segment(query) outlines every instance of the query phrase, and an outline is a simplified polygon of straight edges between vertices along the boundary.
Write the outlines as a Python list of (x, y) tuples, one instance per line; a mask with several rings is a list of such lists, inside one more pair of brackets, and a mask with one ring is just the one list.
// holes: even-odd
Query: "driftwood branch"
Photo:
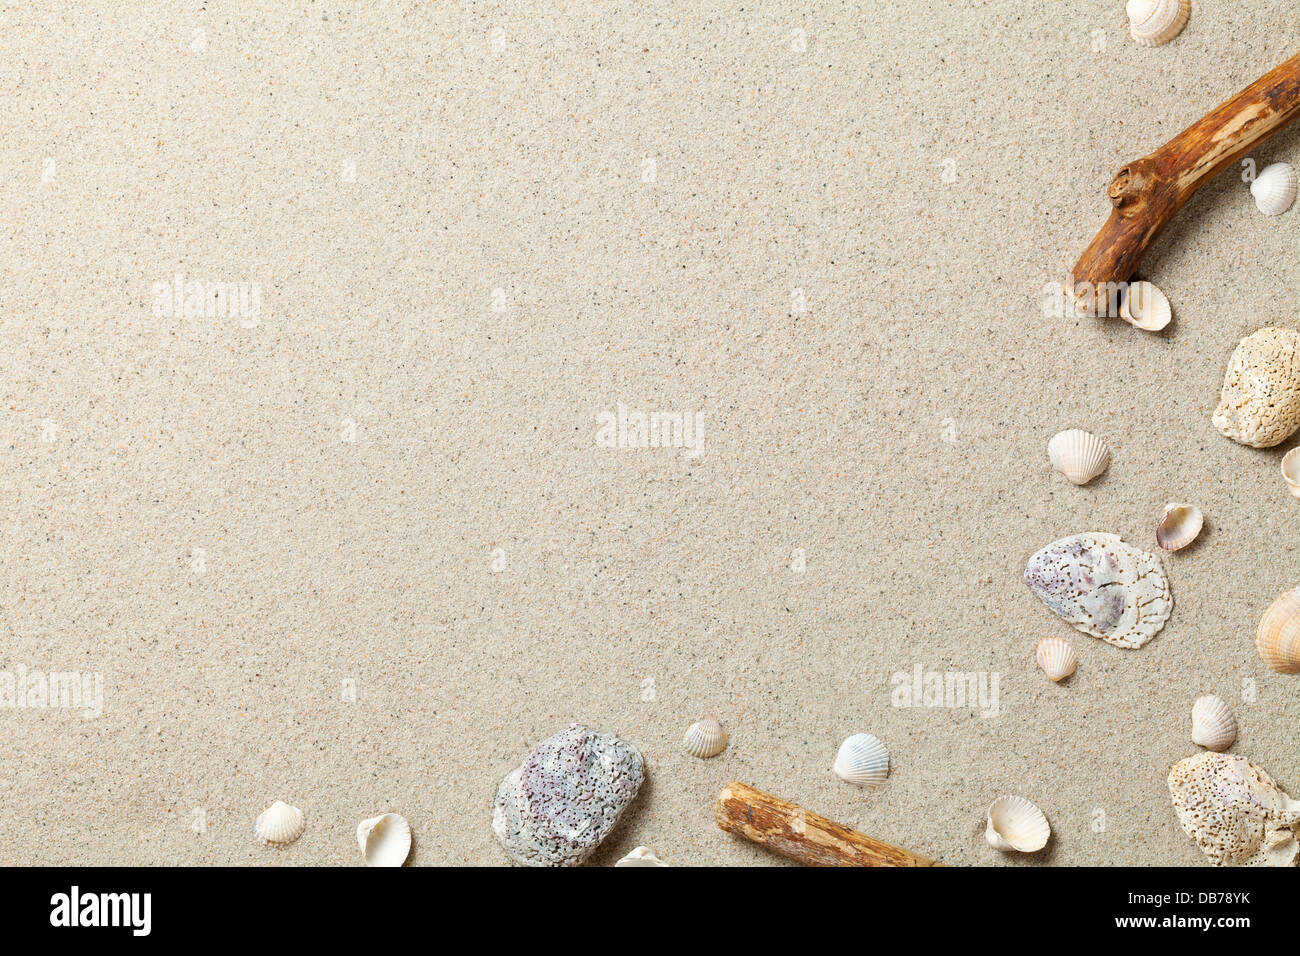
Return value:
[(810, 866), (893, 866), (914, 867), (943, 865), (857, 832), (781, 799), (733, 780), (722, 790), (715, 805), (714, 815), (718, 826), (725, 831), (737, 834), (776, 852)]
[(1115, 175), (1107, 191), (1113, 208), (1107, 221), (1080, 258), (1071, 275), (1070, 290), (1081, 311), (1087, 314), (1111, 314), (1119, 284), (1127, 282), (1170, 220), (1200, 187), (1300, 115), (1300, 54), (1283, 63), (1149, 155), (1127, 165)]

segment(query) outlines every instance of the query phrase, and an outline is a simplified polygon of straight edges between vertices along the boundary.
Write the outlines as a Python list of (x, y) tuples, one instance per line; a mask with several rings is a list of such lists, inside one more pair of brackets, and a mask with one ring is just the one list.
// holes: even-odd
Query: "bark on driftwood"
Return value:
[(1080, 310), (1086, 314), (1112, 314), (1119, 284), (1127, 282), (1169, 221), (1200, 187), (1300, 115), (1300, 54), (1280, 65), (1152, 153), (1123, 167), (1111, 181), (1107, 192), (1113, 207), (1108, 219), (1073, 269), (1069, 288)]
[(720, 829), (737, 834), (806, 865), (817, 866), (881, 866), (926, 867), (943, 865), (857, 832), (790, 803), (734, 780), (722, 790), (715, 805), (715, 819)]

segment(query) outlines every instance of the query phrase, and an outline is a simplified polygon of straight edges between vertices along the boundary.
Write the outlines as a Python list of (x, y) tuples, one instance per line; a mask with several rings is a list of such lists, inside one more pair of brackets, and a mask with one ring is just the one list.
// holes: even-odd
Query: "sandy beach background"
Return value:
[[(357, 821), (393, 809), (415, 829), (414, 864), (504, 864), (489, 823), (497, 783), (535, 744), (575, 719), (626, 736), (646, 756), (648, 784), (597, 864), (645, 843), (672, 865), (779, 863), (714, 827), (711, 801), (735, 777), (946, 864), (1200, 864), (1202, 857), (1176, 823), (1164, 777), (1190, 744), (1191, 701), (1216, 692), (1237, 711), (1241, 752), (1294, 793), (1300, 782), (1294, 736), (1300, 681), (1265, 670), (1252, 646), (1259, 613), (1297, 578), (1300, 509), (1276, 474), (1281, 453), (1236, 446), (1209, 424), (1227, 358), (1239, 339), (1264, 324), (1297, 325), (1299, 213), (1263, 218), (1235, 170), (1224, 173), (1183, 212), (1142, 269), (1174, 302), (1175, 322), (1164, 335), (1045, 310), (1043, 286), (1062, 277), (1105, 218), (1110, 176), (1297, 51), (1276, 3), (1196, 0), (1184, 34), (1159, 50), (1132, 44), (1122, 2), (757, 3), (431, 4), (81, 3), (0, 11), (0, 669), (101, 674), (102, 714), (47, 707), (1, 708), (0, 823), (6, 864), (358, 864)], [(1154, 551), (1153, 525), (1167, 500), (1196, 502), (1209, 520), (1201, 543), (1166, 560), (1176, 603), (1169, 625), (1141, 651), (1123, 652), (1058, 622), (1020, 582), (1026, 557), (1056, 537), (1098, 529)], [(893, 707), (891, 677), (915, 669), (998, 674), (997, 709)], [(983, 843), (984, 809), (1000, 793), (1024, 794), (1045, 810), (1055, 831), (1049, 850), (1028, 860), (1003, 858)], [(699, 415), (700, 448), (604, 448), (599, 415), (637, 412)], [(1101, 480), (1077, 489), (1049, 469), (1047, 438), (1076, 425), (1108, 439), (1114, 462)], [(828, 770), (841, 738), (865, 730), (887, 742), (894, 769), (878, 793), (844, 785)], [(247, 309), (193, 317), (161, 300), (178, 273), (188, 282), (258, 284)], [(282, 852), (256, 846), (251, 821), (276, 798), (304, 809), (307, 833)], [(1070, 638), (1081, 660), (1072, 682), (1055, 687), (1033, 665), (1033, 646), (1049, 633)], [(732, 745), (707, 762), (679, 750), (685, 726), (706, 712), (723, 720)], [(1300, 130), (1277, 136), (1255, 159), (1300, 161)]]

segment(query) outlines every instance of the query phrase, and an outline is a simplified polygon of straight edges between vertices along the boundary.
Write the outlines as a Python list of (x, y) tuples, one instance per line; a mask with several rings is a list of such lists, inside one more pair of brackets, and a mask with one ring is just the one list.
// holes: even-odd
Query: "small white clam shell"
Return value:
[(1203, 516), (1200, 510), (1190, 504), (1170, 503), (1165, 507), (1156, 529), (1156, 539), (1159, 546), (1166, 551), (1177, 551), (1192, 543), (1200, 533), (1203, 527)]
[(1077, 656), (1071, 644), (1066, 640), (1055, 637), (1047, 637), (1040, 641), (1036, 649), (1037, 664), (1052, 681), (1059, 682), (1067, 678), (1075, 672), (1077, 665)]
[(644, 846), (638, 846), (630, 853), (615, 863), (614, 867), (667, 867), (668, 865), (660, 860), (650, 849)]
[(1190, 0), (1128, 0), (1126, 8), (1130, 23), (1131, 36), (1139, 45), (1152, 47), (1166, 44), (1180, 33), (1190, 17)]
[(405, 818), (395, 813), (387, 813), (376, 817), (363, 820), (357, 828), (358, 842), (367, 867), (401, 867), (405, 861), (411, 848), (411, 830)]
[(1051, 830), (1045, 815), (1031, 801), (1019, 796), (1002, 796), (993, 802), (988, 811), (986, 833), (986, 838), (990, 846), (1001, 851), (1012, 851), (1031, 853), (1040, 850), (1047, 844)]
[(1168, 326), (1172, 318), (1172, 308), (1166, 295), (1153, 283), (1146, 281), (1136, 281), (1127, 286), (1121, 300), (1119, 310), (1122, 319), (1137, 328), (1147, 331), (1159, 331)]
[(683, 738), (683, 748), (689, 755), (701, 758), (710, 758), (722, 752), (727, 746), (728, 736), (725, 730), (715, 718), (707, 716), (690, 725)]
[(889, 754), (883, 743), (872, 734), (860, 733), (848, 737), (840, 746), (832, 769), (841, 779), (859, 786), (881, 786), (886, 780), (889, 770)]
[(1099, 475), (1107, 468), (1110, 458), (1109, 449), (1100, 438), (1084, 430), (1075, 428), (1059, 432), (1048, 443), (1048, 453), (1052, 466), (1074, 484), (1083, 485)]
[(1280, 470), (1285, 483), (1293, 496), (1300, 498), (1300, 445), (1286, 453), (1281, 462)]
[(1223, 751), (1232, 745), (1237, 735), (1237, 727), (1234, 715), (1228, 705), (1220, 697), (1213, 695), (1200, 697), (1194, 704), (1192, 710), (1192, 742), (1213, 751)]
[(301, 836), (305, 825), (303, 811), (276, 800), (268, 809), (258, 816), (254, 824), (254, 838), (264, 846), (282, 846), (293, 842)]
[(1290, 209), (1296, 199), (1298, 186), (1297, 173), (1292, 166), (1284, 162), (1277, 162), (1269, 165), (1259, 172), (1251, 184), (1250, 189), (1258, 209), (1267, 216), (1280, 215)]

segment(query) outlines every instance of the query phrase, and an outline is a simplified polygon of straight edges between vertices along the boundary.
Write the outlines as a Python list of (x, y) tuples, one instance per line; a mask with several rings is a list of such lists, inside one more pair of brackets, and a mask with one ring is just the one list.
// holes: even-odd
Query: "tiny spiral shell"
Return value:
[(1071, 644), (1066, 640), (1055, 637), (1047, 637), (1040, 641), (1036, 649), (1037, 664), (1052, 681), (1059, 682), (1067, 678), (1075, 672), (1077, 665), (1077, 657)]
[(722, 752), (727, 747), (728, 735), (716, 718), (706, 716), (691, 725), (683, 736), (683, 748), (689, 755), (700, 758), (710, 758)]

